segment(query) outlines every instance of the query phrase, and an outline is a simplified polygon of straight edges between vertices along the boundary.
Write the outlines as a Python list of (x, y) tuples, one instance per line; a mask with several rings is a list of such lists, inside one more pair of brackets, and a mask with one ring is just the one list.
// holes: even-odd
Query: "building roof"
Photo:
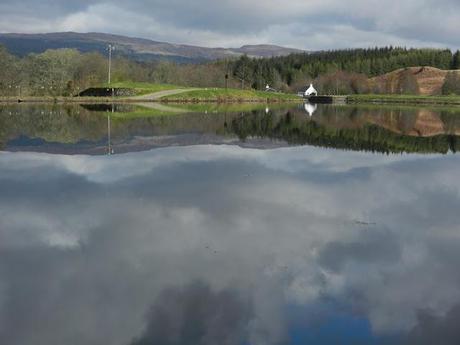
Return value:
[(305, 92), (306, 95), (317, 94), (317, 92), (315, 88), (314, 89), (313, 84), (310, 84), (310, 86)]

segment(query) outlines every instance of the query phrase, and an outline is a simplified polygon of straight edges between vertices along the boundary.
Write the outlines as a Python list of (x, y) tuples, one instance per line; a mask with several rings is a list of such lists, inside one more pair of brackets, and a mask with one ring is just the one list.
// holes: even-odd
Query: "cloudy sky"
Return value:
[(277, 0), (143, 0), (121, 1), (85, 0), (77, 1), (53, 0), (2, 0), (0, 4), (0, 32), (44, 32), (67, 31), (89, 32), (94, 31), (128, 35), (178, 43), (228, 47), (246, 44), (270, 43), (310, 50), (389, 45), (398, 45), (424, 47), (448, 47), (456, 49), (460, 46), (460, 2), (456, 0), (351, 0), (288, 0), (281, 2)]

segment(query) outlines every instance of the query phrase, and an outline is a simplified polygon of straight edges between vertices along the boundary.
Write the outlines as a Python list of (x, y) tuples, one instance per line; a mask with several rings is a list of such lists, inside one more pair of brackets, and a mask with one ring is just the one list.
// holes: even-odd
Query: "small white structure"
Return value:
[(313, 87), (313, 84), (310, 84), (310, 87), (306, 90), (304, 94), (306, 97), (311, 96), (317, 96), (318, 94), (317, 90)]
[(277, 92), (277, 90), (269, 86), (271, 85), (267, 84), (265, 90), (267, 92)]

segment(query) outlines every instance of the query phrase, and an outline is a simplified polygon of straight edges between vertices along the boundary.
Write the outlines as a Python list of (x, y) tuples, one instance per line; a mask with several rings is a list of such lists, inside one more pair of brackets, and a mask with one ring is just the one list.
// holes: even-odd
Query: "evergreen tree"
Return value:
[(241, 84), (241, 88), (243, 89), (247, 86), (246, 85), (250, 83), (253, 72), (252, 67), (252, 62), (250, 58), (246, 55), (243, 55), (236, 63), (234, 69), (234, 73), (233, 73), (236, 78), (240, 80)]
[(457, 50), (453, 57), (452, 64), (452, 69), (460, 69), (460, 50)]

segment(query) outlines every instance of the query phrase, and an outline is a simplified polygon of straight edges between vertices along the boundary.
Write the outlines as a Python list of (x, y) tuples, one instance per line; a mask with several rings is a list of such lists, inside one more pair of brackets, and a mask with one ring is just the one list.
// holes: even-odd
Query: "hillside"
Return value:
[(69, 48), (75, 48), (82, 52), (89, 52), (94, 51), (105, 52), (108, 44), (116, 45), (116, 53), (137, 60), (143, 61), (162, 59), (172, 60), (178, 62), (200, 62), (232, 57), (236, 57), (246, 54), (252, 57), (262, 57), (283, 56), (303, 51), (271, 45), (249, 45), (238, 48), (210, 48), (187, 45), (153, 41), (153, 40), (101, 33), (85, 33), (66, 32), (62, 33), (32, 34), (0, 34), (0, 44), (5, 46), (12, 53), (19, 56), (24, 56), (30, 53), (42, 53), (48, 49)]
[[(407, 78), (407, 75), (412, 76), (417, 83), (420, 95), (440, 95), (447, 75), (450, 71), (448, 70), (443, 70), (432, 67), (411, 67), (409, 68), (399, 69), (389, 73), (376, 77), (370, 79), (370, 83), (373, 89), (377, 88), (389, 94), (398, 93), (398, 89), (404, 78)], [(460, 70), (455, 71), (460, 74)]]
[[(245, 77), (246, 84), (251, 84), (252, 88), (262, 89), (267, 84), (277, 89), (288, 88), (296, 92), (314, 80), (323, 93), (337, 92), (337, 85), (334, 75), (338, 70), (350, 74), (361, 74), (363, 79), (372, 78), (403, 68), (414, 66), (430, 66), (444, 70), (455, 69), (460, 69), (460, 51), (454, 52), (448, 49), (410, 49), (394, 47), (384, 47), (382, 48), (354, 49), (312, 52), (305, 54), (292, 54), (288, 56), (276, 57), (269, 59), (248, 59), (242, 56), (233, 66), (234, 75)], [(352, 87), (343, 87), (339, 92), (344, 93), (354, 92)], [(344, 80), (344, 85), (348, 81)]]

